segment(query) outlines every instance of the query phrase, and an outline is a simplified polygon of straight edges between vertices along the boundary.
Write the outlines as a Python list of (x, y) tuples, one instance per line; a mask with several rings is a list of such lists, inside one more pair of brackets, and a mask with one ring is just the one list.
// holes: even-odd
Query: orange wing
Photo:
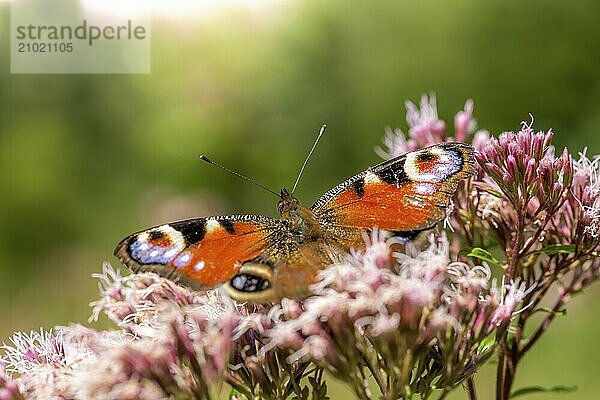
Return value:
[(374, 227), (390, 231), (407, 232), (419, 231), (431, 228), (446, 216), (446, 209), (457, 187), (459, 181), (475, 173), (473, 151), (472, 146), (460, 143), (442, 143), (386, 161), (358, 174), (327, 192), (311, 208), (326, 228), (333, 232), (340, 229), (370, 229)]
[(279, 221), (271, 218), (248, 215), (236, 215), (194, 219), (166, 224), (133, 234), (121, 241), (115, 250), (115, 254), (127, 267), (135, 272), (144, 271), (156, 272), (160, 275), (187, 285), (195, 289), (207, 289), (230, 279), (236, 274), (243, 263), (259, 256), (272, 244), (271, 234), (278, 228)]

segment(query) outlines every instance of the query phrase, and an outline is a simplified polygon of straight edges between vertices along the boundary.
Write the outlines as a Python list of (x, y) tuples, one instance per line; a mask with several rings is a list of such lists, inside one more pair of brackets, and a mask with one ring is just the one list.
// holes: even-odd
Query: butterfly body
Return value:
[(364, 232), (375, 227), (408, 238), (419, 232), (432, 228), (445, 217), (447, 208), (460, 180), (474, 173), (472, 146), (457, 143), (443, 143), (383, 162), (352, 177), (328, 191), (309, 208), (302, 206), (298, 200), (285, 189), (281, 190), (278, 206), (279, 219), (252, 215), (238, 215), (201, 218), (165, 224), (128, 236), (117, 246), (115, 253), (125, 265), (134, 271), (153, 271), (196, 289), (206, 289), (219, 285), (235, 300), (263, 302), (276, 300), (283, 297), (301, 297), (308, 294), (310, 284), (314, 283), (318, 271), (332, 263), (341, 260), (351, 248), (359, 249), (364, 246), (362, 237)]

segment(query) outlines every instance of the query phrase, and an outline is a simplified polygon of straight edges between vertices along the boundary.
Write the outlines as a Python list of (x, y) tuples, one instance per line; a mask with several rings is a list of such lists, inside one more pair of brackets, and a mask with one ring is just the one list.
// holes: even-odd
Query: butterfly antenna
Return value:
[(299, 173), (296, 179), (291, 192), (292, 196), (295, 191), (306, 166), (316, 147), (320, 139), (324, 133), (326, 129), (326, 124), (323, 124), (315, 141), (301, 168)]
[(259, 183), (245, 176), (219, 164), (215, 162), (203, 155), (201, 155), (200, 158), (203, 161), (207, 162), (207, 163), (218, 167), (234, 175), (255, 185), (273, 194), (278, 197), (280, 197), (280, 195), (274, 191)]

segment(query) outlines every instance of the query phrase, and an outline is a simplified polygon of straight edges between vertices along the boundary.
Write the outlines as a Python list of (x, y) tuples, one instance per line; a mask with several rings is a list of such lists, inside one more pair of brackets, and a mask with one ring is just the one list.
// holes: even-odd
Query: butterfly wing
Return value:
[(196, 289), (207, 289), (220, 284), (234, 277), (244, 262), (255, 259), (273, 245), (273, 233), (279, 229), (280, 220), (252, 215), (235, 215), (193, 219), (158, 226), (131, 235), (121, 241), (115, 250), (115, 255), (133, 272), (150, 271), (182, 283)]
[(283, 297), (292, 298), (300, 298), (310, 295), (309, 287), (316, 282), (318, 272), (335, 261), (341, 261), (345, 253), (339, 248), (322, 241), (310, 241), (300, 245), (286, 257), (279, 257), (275, 260), (270, 261), (262, 260), (255, 260), (243, 264), (235, 276), (223, 285), (224, 290), (228, 293), (230, 297), (239, 301), (264, 302), (277, 301)]
[(446, 216), (446, 209), (457, 187), (459, 181), (475, 173), (473, 151), (473, 146), (460, 143), (443, 143), (409, 153), (381, 163), (352, 177), (324, 194), (311, 208), (327, 230), (343, 239), (348, 235), (353, 238), (350, 242), (356, 242), (356, 230), (370, 229), (376, 226), (380, 229), (409, 234), (431, 228)]

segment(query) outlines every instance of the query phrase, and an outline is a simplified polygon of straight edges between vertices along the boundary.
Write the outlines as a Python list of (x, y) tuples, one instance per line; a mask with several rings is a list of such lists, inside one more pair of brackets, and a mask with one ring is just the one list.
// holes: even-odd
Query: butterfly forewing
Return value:
[(216, 286), (232, 278), (237, 272), (242, 264), (259, 256), (271, 243), (271, 234), (279, 229), (279, 220), (252, 215), (235, 215), (193, 219), (166, 224), (136, 233), (124, 239), (116, 248), (115, 255), (130, 269), (135, 272), (144, 271), (151, 271), (186, 284), (197, 289), (204, 289)]
[(332, 230), (370, 229), (376, 227), (386, 230), (404, 232), (413, 232), (431, 228), (446, 215), (446, 210), (460, 180), (475, 173), (472, 146), (459, 143), (442, 143), (386, 161), (358, 174), (324, 194), (311, 208), (323, 223)]

